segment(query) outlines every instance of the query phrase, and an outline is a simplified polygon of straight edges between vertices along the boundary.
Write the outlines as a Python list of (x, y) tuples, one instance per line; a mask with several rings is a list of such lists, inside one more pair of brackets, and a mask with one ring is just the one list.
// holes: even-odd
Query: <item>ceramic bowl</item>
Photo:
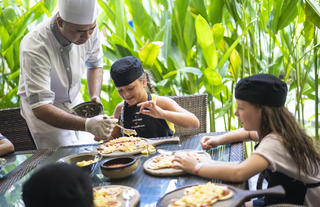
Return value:
[(107, 177), (111, 179), (117, 179), (124, 178), (129, 176), (137, 169), (138, 165), (137, 158), (133, 156), (125, 156), (121, 157), (116, 157), (108, 159), (102, 162), (101, 162), (100, 166), (102, 174)]
[(95, 116), (104, 114), (104, 110), (103, 106), (92, 101), (88, 101), (90, 102), (86, 102), (79, 104), (72, 108), (73, 112), (79, 116), (86, 118), (94, 117)]
[[(57, 161), (60, 162), (64, 162), (70, 164), (74, 164), (80, 167), (90, 173), (93, 171), (98, 164), (102, 157), (99, 153), (95, 152), (84, 152), (86, 153), (73, 154), (62, 158)], [(89, 161), (88, 164), (86, 164), (85, 163), (84, 161)], [(91, 163), (90, 162), (90, 161), (95, 161)], [(83, 164), (85, 164), (86, 165), (80, 165)]]

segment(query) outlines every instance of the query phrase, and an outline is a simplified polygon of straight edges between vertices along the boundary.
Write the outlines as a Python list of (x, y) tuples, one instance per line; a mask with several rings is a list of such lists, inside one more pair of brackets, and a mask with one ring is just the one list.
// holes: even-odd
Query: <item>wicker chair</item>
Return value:
[(192, 135), (200, 133), (204, 133), (207, 131), (207, 127), (206, 123), (207, 119), (207, 94), (201, 94), (199, 95), (193, 95), (177, 96), (173, 96), (169, 97), (171, 98), (177, 102), (180, 106), (196, 115), (200, 122), (200, 127), (197, 129), (187, 129), (179, 126), (175, 126), (176, 131), (175, 134), (180, 136), (185, 135)]
[(31, 135), (25, 120), (24, 119), (21, 115), (20, 112), (20, 108), (10, 108), (8, 109), (0, 109), (0, 133), (2, 134), (10, 140), (13, 144), (15, 148), (15, 151), (31, 150), (35, 150), (36, 146)]

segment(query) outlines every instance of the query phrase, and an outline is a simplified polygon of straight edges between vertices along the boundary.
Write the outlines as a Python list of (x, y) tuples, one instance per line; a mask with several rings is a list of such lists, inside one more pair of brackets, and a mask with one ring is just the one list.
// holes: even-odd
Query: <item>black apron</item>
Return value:
[[(253, 206), (257, 207), (258, 206), (264, 206), (283, 203), (290, 204), (302, 205), (304, 204), (306, 192), (308, 188), (320, 187), (320, 182), (307, 184), (295, 179), (288, 176), (280, 172), (272, 172), (271, 170), (267, 169), (264, 171), (260, 173), (266, 174), (265, 175), (265, 177), (268, 183), (268, 188), (274, 187), (275, 186), (280, 185), (284, 188), (285, 192), (286, 192), (285, 197), (281, 198), (265, 196), (264, 198), (261, 198), (253, 201)], [(258, 144), (254, 147), (256, 148), (259, 144)]]
[[(121, 114), (119, 118), (119, 123), (126, 128), (136, 130), (137, 134), (138, 137), (142, 137), (147, 138), (157, 137), (172, 136), (173, 132), (169, 127), (167, 123), (164, 119), (160, 119), (154, 118), (150, 116), (139, 113), (140, 107), (136, 106), (138, 105), (129, 106), (127, 102), (124, 102)], [(148, 101), (152, 100), (151, 94), (149, 92), (148, 95)], [(123, 130), (121, 130), (122, 137), (123, 136), (125, 136), (123, 132)]]

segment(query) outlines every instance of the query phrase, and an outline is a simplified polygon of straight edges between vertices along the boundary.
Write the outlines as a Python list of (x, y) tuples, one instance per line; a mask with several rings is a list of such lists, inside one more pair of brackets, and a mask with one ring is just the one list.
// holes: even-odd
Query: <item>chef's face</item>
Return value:
[(63, 36), (71, 42), (78, 45), (84, 44), (89, 38), (93, 32), (96, 26), (96, 22), (92, 23), (94, 24), (86, 25), (82, 25), (74, 24), (64, 21), (61, 17), (57, 17), (57, 21), (59, 30)]

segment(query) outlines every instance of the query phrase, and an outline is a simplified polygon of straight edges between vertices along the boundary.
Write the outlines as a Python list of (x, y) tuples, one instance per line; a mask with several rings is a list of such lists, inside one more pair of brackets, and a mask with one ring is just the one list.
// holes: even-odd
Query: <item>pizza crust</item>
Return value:
[(93, 188), (94, 200), (94, 206), (97, 207), (106, 207), (110, 206), (115, 207), (123, 207), (125, 203), (125, 201), (122, 195), (122, 192), (131, 189), (129, 190), (134, 190), (135, 194), (130, 201), (129, 206), (133, 207), (137, 206), (140, 200), (140, 196), (139, 192), (135, 189), (131, 187), (120, 185), (104, 185), (106, 186), (101, 186)]
[(133, 152), (138, 150), (142, 150), (146, 148), (147, 144), (146, 140), (142, 138), (136, 137), (119, 137), (121, 138), (113, 139), (111, 140), (102, 144), (97, 147), (98, 152), (102, 154), (109, 154), (115, 152)]
[(143, 166), (145, 171), (150, 174), (157, 176), (176, 176), (181, 175), (186, 173), (183, 170), (179, 169), (173, 168), (173, 164), (172, 161), (174, 157), (173, 153), (185, 153), (187, 152), (192, 155), (196, 157), (196, 159), (200, 162), (208, 160), (212, 160), (209, 154), (203, 151), (191, 150), (180, 150), (178, 151), (173, 151), (172, 155), (163, 154), (157, 155), (145, 161), (145, 162)]
[(233, 195), (233, 191), (230, 190), (227, 186), (219, 185), (209, 182), (207, 184), (199, 185), (197, 185), (190, 187), (184, 189), (184, 195), (180, 198), (175, 199), (171, 200), (169, 205), (167, 206), (170, 207), (177, 207), (198, 206), (211, 206), (215, 203), (219, 201), (230, 199)]

